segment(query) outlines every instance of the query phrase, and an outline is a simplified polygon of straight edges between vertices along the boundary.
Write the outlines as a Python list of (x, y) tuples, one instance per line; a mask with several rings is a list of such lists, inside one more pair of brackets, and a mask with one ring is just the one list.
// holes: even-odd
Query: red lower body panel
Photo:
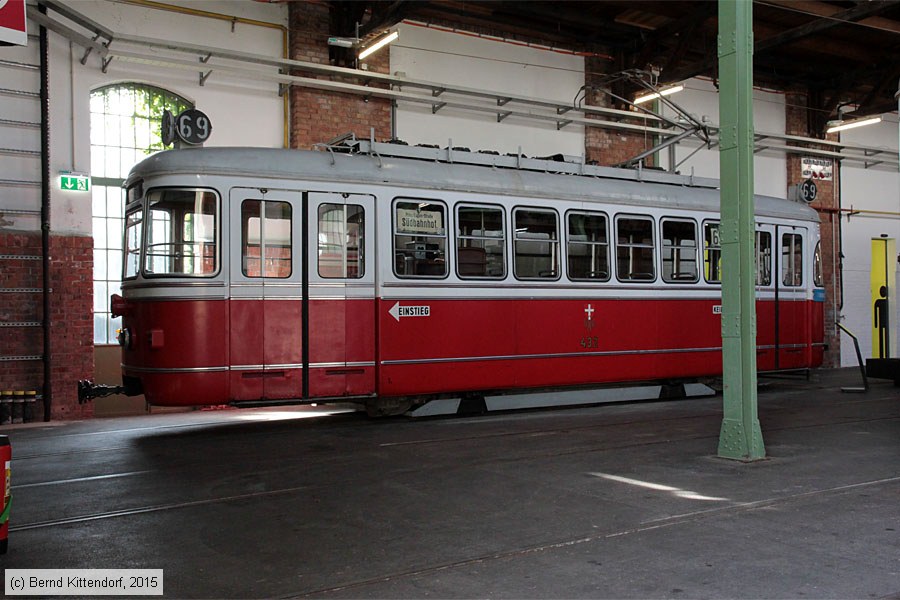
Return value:
[[(379, 394), (386, 396), (424, 395), (451, 392), (569, 386), (714, 376), (722, 373), (720, 300), (556, 300), (425, 300), (403, 301), (381, 301), (380, 314), (380, 365)], [(812, 367), (821, 364), (821, 346), (815, 346), (811, 336), (813, 313), (821, 312), (822, 303), (803, 301), (779, 302), (779, 345), (788, 347), (776, 348), (775, 302), (759, 301), (758, 306), (758, 364), (760, 370)]]
[[(301, 301), (295, 300), (223, 300), (133, 301), (124, 324), (132, 330), (133, 347), (123, 352), (124, 375), (140, 379), (149, 403), (164, 405), (198, 405), (257, 400), (303, 399), (304, 375), (308, 378), (306, 400), (355, 396), (416, 396), (473, 391), (525, 389), (703, 377), (721, 374), (721, 317), (718, 300), (624, 299), (571, 300), (549, 299), (416, 300), (310, 300), (309, 357), (303, 358)], [(757, 303), (758, 369), (763, 370), (815, 367), (822, 363), (822, 302), (798, 300), (779, 302), (777, 324), (774, 301)]]

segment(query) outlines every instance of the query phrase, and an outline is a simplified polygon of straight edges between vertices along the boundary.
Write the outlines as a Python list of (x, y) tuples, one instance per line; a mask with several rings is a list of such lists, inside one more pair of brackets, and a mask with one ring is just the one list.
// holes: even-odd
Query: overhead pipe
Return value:
[[(233, 32), (234, 25), (238, 23), (254, 26), (280, 30), (282, 35), (282, 58), (289, 59), (289, 50), (288, 27), (274, 23), (219, 13), (188, 7), (172, 5), (152, 0), (122, 0), (123, 3), (148, 8), (231, 22)], [(284, 92), (283, 97), (283, 148), (289, 148), (289, 137), (290, 115), (289, 92)], [(280, 90), (282, 84), (279, 84)]]

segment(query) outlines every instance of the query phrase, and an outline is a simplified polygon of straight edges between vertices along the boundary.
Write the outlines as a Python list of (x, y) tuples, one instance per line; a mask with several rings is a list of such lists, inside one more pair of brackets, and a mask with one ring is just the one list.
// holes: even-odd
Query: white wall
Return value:
[[(234, 145), (278, 147), (283, 146), (284, 130), (283, 100), (278, 94), (278, 84), (237, 80), (213, 73), (202, 88), (199, 84), (199, 60), (197, 70), (175, 69), (115, 60), (103, 74), (97, 53), (90, 54), (85, 65), (80, 65), (83, 49), (51, 31), (50, 35), (51, 155), (51, 177), (63, 170), (90, 172), (90, 123), (89, 100), (91, 91), (104, 85), (133, 81), (154, 85), (174, 92), (192, 101), (210, 117), (214, 127), (208, 146)], [(230, 22), (100, 0), (80, 0), (70, 3), (73, 8), (117, 33), (238, 50), (276, 57), (282, 57), (282, 32), (276, 29), (238, 23), (232, 33)], [(52, 229), (54, 233), (91, 235), (91, 195), (52, 189)], [(220, 0), (208, 0), (201, 3), (184, 0), (172, 4), (283, 25), (287, 24), (287, 6), (283, 4)]]
[[(432, 29), (412, 24), (402, 24), (399, 29), (400, 39), (391, 46), (390, 67), (392, 73), (404, 73), (405, 77), (571, 104), (584, 81), (584, 59), (578, 56), (511, 44), (503, 41)], [(499, 123), (494, 113), (482, 113), (443, 108), (433, 115), (430, 106), (407, 103), (399, 104), (396, 120), (397, 137), (412, 144), (421, 143), (437, 144), (444, 148), (451, 138), (454, 145), (468, 147), (474, 151), (484, 149), (510, 153), (518, 152), (519, 146), (527, 156), (542, 156), (557, 153), (579, 156), (584, 155), (584, 134), (582, 126), (570, 125), (558, 131), (554, 122), (541, 123), (511, 116)], [(487, 102), (483, 106), (495, 108), (497, 103)]]
[[(693, 79), (685, 82), (685, 90), (669, 98), (697, 120), (707, 119), (711, 125), (720, 126), (718, 90), (709, 79)], [(757, 153), (754, 157), (754, 193), (784, 198), (787, 193), (787, 181), (786, 162), (784, 154), (771, 154)], [(785, 103), (783, 94), (757, 89), (753, 90), (753, 115), (755, 131), (784, 134), (785, 129)], [(701, 145), (691, 139), (676, 148), (676, 164), (684, 161), (677, 169), (683, 173), (719, 179), (719, 147), (697, 149)], [(677, 114), (671, 109), (665, 106), (662, 113), (671, 118)], [(663, 165), (667, 160), (664, 152)]]
[[(411, 78), (528, 97), (567, 104), (572, 103), (584, 82), (584, 60), (580, 57), (452, 32), (436, 30), (412, 24), (404, 24), (399, 27), (400, 40), (391, 47), (391, 72)], [(543, 123), (510, 117), (498, 124), (495, 115), (443, 108), (433, 115), (430, 106), (401, 102), (397, 112), (396, 124), (397, 136), (410, 143), (430, 143), (444, 146), (451, 137), (454, 144), (475, 149), (494, 149), (503, 152), (516, 152), (519, 147), (528, 155), (546, 155), (558, 152), (580, 157), (584, 152), (584, 127), (570, 125), (558, 132), (553, 122)], [(706, 117), (712, 125), (719, 125), (718, 91), (709, 80), (696, 79), (686, 82), (686, 90), (671, 98), (698, 119)], [(785, 198), (788, 186), (784, 154), (756, 154), (755, 192)], [(783, 133), (785, 126), (784, 94), (760, 90), (754, 90), (754, 118), (756, 131)], [(676, 162), (685, 161), (678, 170), (700, 176), (719, 178), (718, 148), (702, 149), (689, 157), (699, 144), (687, 141), (676, 148)], [(671, 116), (674, 112), (664, 107), (664, 114)]]
[[(890, 212), (895, 214), (885, 216), (861, 214), (842, 218), (844, 265), (844, 303), (841, 312), (845, 325), (859, 337), (863, 358), (872, 357), (872, 331), (873, 315), (870, 289), (871, 239), (886, 234), (896, 240), (900, 249), (900, 185), (900, 174), (894, 171), (868, 170), (853, 166), (846, 166), (841, 169), (841, 204), (843, 208)], [(840, 133), (842, 142), (892, 149), (896, 153), (898, 146), (898, 119), (896, 114), (886, 115), (883, 123)], [(892, 330), (895, 350), (900, 336), (900, 299), (895, 288), (893, 296)], [(846, 337), (842, 345), (842, 365), (851, 366), (857, 363), (852, 343)], [(900, 283), (900, 263), (892, 263)]]
[[(38, 40), (30, 38), (28, 46), (0, 47), (0, 60), (10, 64), (27, 65), (17, 67), (0, 65), (0, 88), (34, 94), (40, 92), (40, 75), (38, 69), (29, 67), (39, 65)], [(35, 211), (41, 208), (41, 192), (39, 186), (3, 184), (0, 189), (0, 230), (40, 231), (40, 219), (38, 215), (11, 214), (2, 210)], [(2, 153), (0, 157), (0, 180), (38, 182), (41, 178), (41, 157)], [(0, 119), (38, 124), (41, 120), (39, 99), (22, 94), (1, 94), (0, 99)], [(40, 129), (29, 127), (17, 127), (0, 124), (0, 148), (31, 152), (40, 152)]]

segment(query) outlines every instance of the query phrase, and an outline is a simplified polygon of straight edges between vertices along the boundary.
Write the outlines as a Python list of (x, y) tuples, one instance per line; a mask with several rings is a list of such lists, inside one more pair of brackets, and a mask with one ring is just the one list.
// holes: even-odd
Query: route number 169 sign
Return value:
[(175, 116), (169, 110), (164, 111), (162, 121), (162, 141), (164, 145), (169, 145), (177, 140), (190, 145), (199, 145), (208, 140), (212, 130), (211, 120), (202, 111), (195, 109), (188, 109)]

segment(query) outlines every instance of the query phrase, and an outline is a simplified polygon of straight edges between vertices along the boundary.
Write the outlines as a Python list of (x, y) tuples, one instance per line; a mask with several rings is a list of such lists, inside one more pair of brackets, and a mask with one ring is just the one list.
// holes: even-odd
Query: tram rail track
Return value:
[(632, 535), (636, 535), (664, 528), (693, 523), (712, 518), (732, 515), (739, 512), (767, 509), (783, 504), (800, 501), (825, 495), (846, 493), (860, 489), (900, 483), (900, 476), (865, 481), (839, 486), (747, 502), (741, 502), (705, 510), (691, 512), (643, 522), (635, 526), (612, 531), (594, 532), (519, 548), (513, 548), (448, 562), (427, 565), (404, 571), (399, 571), (337, 585), (289, 593), (279, 597), (287, 599), (317, 597), (333, 593), (344, 592), (390, 582), (435, 574), (440, 572), (484, 563), (542, 553)]
[[(545, 429), (539, 428), (522, 431), (491, 433), (483, 435), (453, 437), (455, 438), (439, 437), (420, 440), (379, 443), (380, 447), (398, 447), (424, 444), (463, 441), (581, 431), (602, 428), (631, 425), (646, 421), (645, 414), (639, 417), (626, 420), (612, 420), (586, 425), (578, 425)], [(112, 433), (146, 432), (189, 429), (209, 427), (224, 428), (240, 427), (247, 422), (219, 421), (210, 421), (197, 423), (165, 425), (132, 429), (125, 429), (67, 434), (57, 437), (93, 436)], [(31, 460), (52, 457), (59, 457), (89, 453), (108, 452), (131, 449), (133, 444), (121, 445), (92, 448), (83, 448), (51, 452), (41, 452), (23, 455), (14, 454), (13, 461)], [(407, 424), (413, 425), (420, 422), (375, 421), (362, 418), (358, 420), (345, 420), (337, 425), (329, 424), (325, 427), (330, 431), (337, 431), (349, 426), (370, 429), (374, 426), (402, 428)], [(280, 436), (297, 434), (296, 428), (286, 427), (281, 431), (241, 431), (240, 436), (242, 441), (246, 442), (247, 438)], [(714, 417), (721, 418), (721, 410), (709, 410), (702, 414), (681, 415), (654, 419), (657, 423), (670, 423), (674, 421)], [(843, 405), (851, 405), (891, 401), (887, 396), (844, 401)], [(469, 422), (465, 419), (440, 417), (429, 422), (447, 423), (451, 422), (464, 424)], [(767, 414), (779, 414), (798, 410), (786, 408), (767, 408)], [(502, 413), (473, 422), (486, 425), (488, 419), (501, 417)], [(555, 415), (565, 415), (565, 409), (555, 411)], [(285, 423), (295, 422), (290, 419), (278, 422)], [(573, 410), (580, 410), (584, 407), (574, 407)], [(524, 414), (518, 412), (508, 414)]]
[[(327, 487), (315, 484), (305, 484), (256, 492), (148, 505), (68, 517), (37, 521), (9, 527), (11, 532), (77, 524), (100, 520), (224, 503), (249, 499), (271, 497)], [(626, 450), (676, 442), (686, 442), (716, 438), (717, 434), (703, 433), (699, 435), (687, 435), (634, 442), (601, 444), (548, 453), (543, 451), (521, 455), (493, 457), (465, 462), (454, 468), (481, 468), (494, 464), (501, 464), (538, 459), (548, 459), (600, 452)], [(633, 425), (635, 421), (601, 425), (509, 432), (478, 436), (466, 436), (450, 438), (425, 440), (419, 442), (425, 444), (471, 442), (484, 439), (507, 438), (511, 436), (528, 437), (570, 433), (575, 430), (584, 430), (617, 425)], [(71, 483), (79, 483), (123, 477), (151, 475), (164, 469), (142, 470), (35, 483), (13, 486), (13, 490)], [(881, 421), (900, 420), (900, 415), (893, 415), (851, 420), (838, 420), (785, 427), (770, 427), (768, 431), (790, 431), (838, 425), (842, 426)], [(719, 417), (714, 414), (676, 416), (664, 420), (673, 421)], [(428, 469), (429, 467), (400, 468), (388, 473), (389, 477)], [(283, 470), (285, 463), (279, 463), (278, 467), (256, 472), (257, 474)], [(182, 465), (177, 469), (185, 472), (195, 465)], [(337, 458), (347, 458), (343, 455), (337, 454)], [(164, 470), (169, 474), (170, 467)]]

